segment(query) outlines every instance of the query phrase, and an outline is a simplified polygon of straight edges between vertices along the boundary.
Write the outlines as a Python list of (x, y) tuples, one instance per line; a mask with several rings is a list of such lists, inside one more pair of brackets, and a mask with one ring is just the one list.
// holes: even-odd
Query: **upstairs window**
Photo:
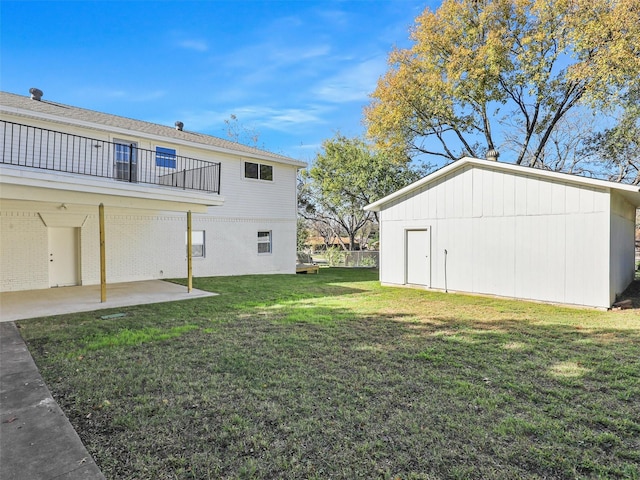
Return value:
[(258, 254), (270, 254), (272, 251), (272, 235), (271, 231), (259, 231), (257, 236), (258, 240)]
[(245, 178), (250, 178), (269, 181), (273, 181), (273, 167), (270, 165), (249, 162), (245, 162), (245, 166), (244, 170)]
[(114, 140), (114, 178), (125, 181), (136, 182), (137, 180), (137, 143), (133, 142)]
[(176, 151), (177, 150), (158, 146), (156, 149), (156, 166), (161, 167), (171, 168), (176, 169)]

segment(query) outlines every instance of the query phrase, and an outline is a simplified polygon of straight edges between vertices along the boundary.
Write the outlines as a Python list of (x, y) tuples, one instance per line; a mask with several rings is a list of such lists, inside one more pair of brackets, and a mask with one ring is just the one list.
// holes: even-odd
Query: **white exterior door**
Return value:
[(406, 230), (406, 283), (416, 285), (430, 286), (431, 280), (430, 238), (430, 228), (419, 230)]
[(50, 227), (48, 230), (49, 254), (49, 283), (50, 287), (71, 286), (79, 284), (79, 236), (78, 228), (70, 227)]

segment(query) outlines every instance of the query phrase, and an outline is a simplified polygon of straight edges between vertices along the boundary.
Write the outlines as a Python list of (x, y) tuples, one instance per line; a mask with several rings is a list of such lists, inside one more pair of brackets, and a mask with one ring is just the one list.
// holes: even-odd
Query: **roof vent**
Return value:
[(494, 149), (490, 149), (486, 154), (486, 158), (487, 160), (496, 162), (498, 159), (499, 155), (500, 155), (498, 151)]
[(40, 101), (43, 95), (43, 92), (40, 90), (36, 88), (30, 88), (29, 92), (31, 95), (31, 99), (38, 101)]
[(176, 130), (181, 131), (183, 130), (184, 124), (184, 123), (180, 121), (176, 121), (175, 124), (175, 126)]

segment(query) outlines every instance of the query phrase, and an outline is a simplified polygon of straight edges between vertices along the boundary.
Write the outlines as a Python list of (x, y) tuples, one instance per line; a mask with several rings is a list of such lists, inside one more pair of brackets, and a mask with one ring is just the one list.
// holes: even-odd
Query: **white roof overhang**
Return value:
[(466, 166), (474, 166), (512, 173), (517, 175), (540, 178), (572, 184), (615, 191), (622, 195), (627, 201), (636, 207), (640, 207), (640, 187), (636, 185), (631, 185), (545, 170), (511, 164), (468, 157), (464, 157), (434, 172), (411, 184), (364, 207), (368, 211), (380, 211), (385, 205), (410, 193), (438, 179)]
[(61, 172), (54, 172), (43, 170), (27, 169), (3, 165), (0, 169), (0, 200), (11, 200), (57, 202), (65, 204), (94, 205), (104, 204), (105, 206), (146, 210), (206, 213), (209, 206), (219, 206), (224, 204), (224, 198), (216, 194), (192, 190), (182, 190), (163, 186), (132, 183), (97, 177), (83, 176), (80, 183), (77, 175)]

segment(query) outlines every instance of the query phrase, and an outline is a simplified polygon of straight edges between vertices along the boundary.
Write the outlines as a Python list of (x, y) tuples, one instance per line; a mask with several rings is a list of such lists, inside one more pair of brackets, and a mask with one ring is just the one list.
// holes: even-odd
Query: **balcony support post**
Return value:
[(191, 293), (192, 289), (192, 214), (190, 210), (187, 213), (187, 253), (188, 287), (188, 293)]
[(104, 204), (103, 206), (102, 202), (99, 206), (99, 227), (100, 249), (100, 273), (101, 295), (101, 303), (105, 303), (107, 298), (106, 297), (106, 259), (105, 236)]

